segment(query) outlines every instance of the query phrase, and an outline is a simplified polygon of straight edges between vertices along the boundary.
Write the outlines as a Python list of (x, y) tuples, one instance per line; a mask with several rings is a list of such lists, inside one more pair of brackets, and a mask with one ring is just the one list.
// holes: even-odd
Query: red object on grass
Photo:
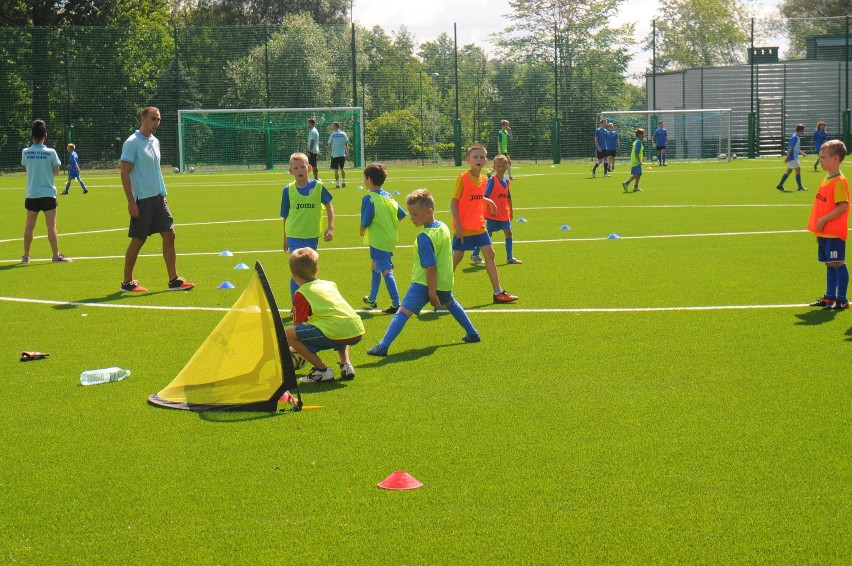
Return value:
[(391, 474), (383, 481), (377, 484), (380, 488), (391, 490), (402, 490), (421, 488), (424, 484), (409, 474), (403, 471), (396, 471)]
[(49, 353), (35, 352), (24, 351), (21, 356), (20, 361), (30, 361), (47, 358), (50, 354)]

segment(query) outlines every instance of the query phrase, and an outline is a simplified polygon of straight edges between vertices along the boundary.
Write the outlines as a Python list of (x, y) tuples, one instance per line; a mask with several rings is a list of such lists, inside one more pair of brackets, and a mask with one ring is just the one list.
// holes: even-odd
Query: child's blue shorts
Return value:
[[(420, 314), (423, 307), (429, 304), (428, 287), (419, 283), (411, 283), (400, 305), (416, 315)], [(442, 291), (438, 290), (437, 295), (442, 306), (446, 306), (452, 303), (454, 299), (451, 291)]]
[(319, 328), (310, 324), (299, 324), (295, 326), (297, 338), (306, 346), (308, 350), (314, 353), (324, 350), (332, 349), (338, 352), (348, 346), (356, 344), (362, 340), (362, 335), (357, 337), (345, 340), (332, 340), (326, 337)]
[(392, 262), (392, 254), (394, 253), (378, 249), (370, 245), (370, 257), (373, 262), (375, 262), (376, 267), (376, 271), (394, 270), (394, 266)]
[(490, 246), (492, 242), (487, 231), (483, 233), (471, 236), (464, 236), (463, 240), (460, 239), (454, 236), (452, 242), (452, 249), (455, 251), (470, 251), (478, 247)]
[(631, 169), (631, 175), (642, 175), (642, 166), (640, 165), (636, 165), (638, 166), (633, 166)]
[(835, 238), (817, 237), (818, 249), (818, 261), (830, 263), (833, 262), (845, 262), (845, 255), (846, 241), (839, 238)]
[(501, 230), (511, 230), (511, 221), (507, 220), (506, 221), (498, 220), (486, 219), (486, 226), (488, 233), (492, 233)]
[(298, 249), (305, 248), (310, 248), (316, 251), (318, 247), (319, 238), (295, 238), (287, 237), (287, 244), (289, 249), (291, 253)]

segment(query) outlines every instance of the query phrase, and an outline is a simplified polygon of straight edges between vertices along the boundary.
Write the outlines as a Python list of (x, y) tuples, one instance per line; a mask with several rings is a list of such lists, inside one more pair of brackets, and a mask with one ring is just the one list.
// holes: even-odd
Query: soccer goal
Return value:
[(211, 109), (178, 109), (178, 131), (179, 167), (181, 171), (202, 170), (265, 169), (288, 168), (290, 155), (295, 152), (307, 152), (308, 118), (314, 118), (319, 134), (319, 158), (327, 162), (331, 159), (327, 152), (327, 142), (333, 122), (337, 121), (350, 140), (350, 154), (356, 168), (364, 164), (364, 128), (363, 109), (359, 107), (322, 107), (316, 108)]
[(666, 153), (667, 159), (678, 159), (689, 161), (708, 159), (728, 161), (733, 157), (731, 150), (731, 109), (675, 109), (671, 110), (637, 111), (603, 111), (598, 116), (616, 124), (614, 128), (619, 132), (620, 145), (618, 157), (629, 158), (630, 149), (635, 138), (635, 131), (639, 128), (645, 129), (645, 162), (655, 159), (657, 154), (653, 141), (654, 133), (658, 128), (658, 122), (662, 120), (667, 131)]

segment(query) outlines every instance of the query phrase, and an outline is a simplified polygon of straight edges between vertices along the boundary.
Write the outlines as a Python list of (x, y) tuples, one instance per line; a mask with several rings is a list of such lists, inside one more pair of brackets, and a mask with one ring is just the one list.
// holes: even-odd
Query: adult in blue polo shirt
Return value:
[(174, 223), (166, 199), (166, 189), (160, 164), (160, 142), (154, 135), (161, 122), (160, 111), (154, 107), (146, 107), (141, 112), (141, 126), (123, 144), (120, 167), (122, 185), (127, 199), (130, 224), (128, 235), (131, 239), (125, 255), (124, 275), (120, 288), (122, 292), (147, 292), (133, 277), (133, 270), (140, 250), (149, 236), (159, 232), (163, 242), (163, 254), (169, 278), (168, 290), (188, 290), (194, 288), (193, 284), (178, 276), (176, 269), (176, 259)]
[(654, 131), (653, 135), (653, 139), (658, 155), (658, 161), (661, 166), (667, 166), (667, 158), (666, 154), (667, 140), (667, 131), (664, 127), (664, 122), (659, 120), (657, 130)]
[(327, 149), (331, 158), (331, 167), (334, 171), (335, 177), (335, 188), (341, 188), (340, 177), (342, 175), (342, 187), (346, 186), (344, 165), (349, 153), (350, 145), (348, 137), (340, 128), (340, 123), (336, 121), (332, 123), (332, 132), (327, 143)]
[(592, 177), (596, 177), (596, 170), (603, 162), (604, 170), (604, 176), (609, 177), (609, 164), (606, 155), (607, 123), (607, 118), (601, 118), (599, 122), (599, 127), (595, 129), (595, 148), (597, 161), (592, 170)]

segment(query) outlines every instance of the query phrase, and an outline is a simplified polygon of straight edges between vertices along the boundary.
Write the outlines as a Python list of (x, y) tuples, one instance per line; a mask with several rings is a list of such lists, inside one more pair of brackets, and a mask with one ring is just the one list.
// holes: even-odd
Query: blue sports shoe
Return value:
[(386, 349), (381, 349), (378, 344), (377, 345), (367, 350), (367, 354), (371, 356), (380, 357), (385, 357), (389, 354)]

